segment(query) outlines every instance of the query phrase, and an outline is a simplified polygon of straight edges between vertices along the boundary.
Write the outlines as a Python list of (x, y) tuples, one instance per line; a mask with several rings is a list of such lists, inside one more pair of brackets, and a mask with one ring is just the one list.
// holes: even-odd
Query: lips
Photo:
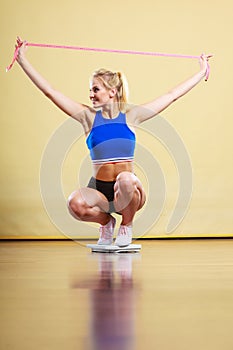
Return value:
[(94, 104), (98, 103), (98, 101), (96, 100), (92, 100), (93, 105)]

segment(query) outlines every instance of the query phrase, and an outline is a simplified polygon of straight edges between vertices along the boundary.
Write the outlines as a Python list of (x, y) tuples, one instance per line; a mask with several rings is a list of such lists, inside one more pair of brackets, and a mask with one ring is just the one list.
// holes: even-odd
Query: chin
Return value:
[(96, 109), (102, 108), (104, 105), (104, 104), (97, 103), (93, 103), (93, 108)]
[(92, 104), (94, 108), (98, 108), (101, 107), (101, 104), (95, 101), (93, 101)]

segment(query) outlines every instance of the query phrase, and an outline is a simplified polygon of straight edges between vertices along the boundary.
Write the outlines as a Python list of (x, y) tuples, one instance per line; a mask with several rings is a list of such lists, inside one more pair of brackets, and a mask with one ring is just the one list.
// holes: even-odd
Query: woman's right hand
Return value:
[(18, 54), (16, 59), (19, 64), (21, 60), (25, 55), (25, 53), (27, 49), (27, 42), (26, 40), (22, 41), (20, 37), (17, 37), (15, 48), (19, 47)]

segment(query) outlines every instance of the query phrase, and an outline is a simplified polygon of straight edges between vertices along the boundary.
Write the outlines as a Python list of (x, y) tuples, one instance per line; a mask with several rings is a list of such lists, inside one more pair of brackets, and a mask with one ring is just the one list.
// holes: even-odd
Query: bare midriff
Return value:
[(104, 181), (115, 181), (118, 174), (124, 171), (133, 172), (133, 164), (132, 160), (127, 162), (105, 163), (106, 164), (93, 164), (93, 175), (96, 179)]

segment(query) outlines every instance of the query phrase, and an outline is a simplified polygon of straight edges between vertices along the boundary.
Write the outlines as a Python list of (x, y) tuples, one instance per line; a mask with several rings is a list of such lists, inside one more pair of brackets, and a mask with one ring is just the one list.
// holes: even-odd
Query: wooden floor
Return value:
[(196, 240), (151, 240), (136, 242), (143, 244), (141, 253), (108, 254), (92, 253), (85, 246), (72, 241), (10, 241), (0, 243), (0, 350), (153, 350), (233, 350), (233, 239), (210, 239)]

